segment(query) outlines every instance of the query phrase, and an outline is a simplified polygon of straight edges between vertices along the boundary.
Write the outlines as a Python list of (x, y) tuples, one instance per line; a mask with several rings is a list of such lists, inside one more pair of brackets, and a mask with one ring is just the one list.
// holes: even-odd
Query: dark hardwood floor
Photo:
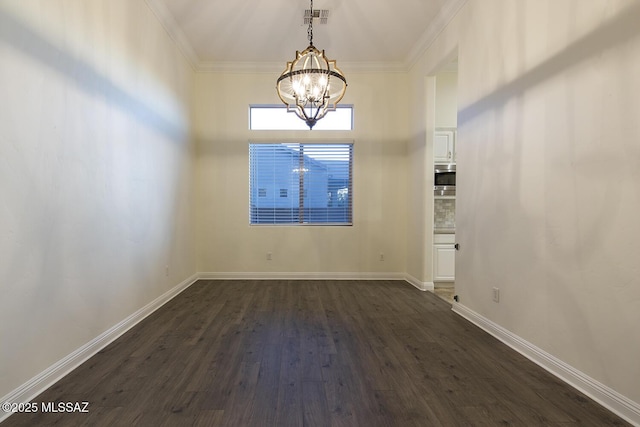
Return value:
[(422, 293), (403, 281), (198, 281), (196, 283), (38, 397), (33, 402), (89, 402), (88, 413), (15, 414), (7, 419), (1, 426), (194, 426), (506, 426), (586, 426), (629, 425), (619, 418), (455, 314), (449, 304), (430, 293)]

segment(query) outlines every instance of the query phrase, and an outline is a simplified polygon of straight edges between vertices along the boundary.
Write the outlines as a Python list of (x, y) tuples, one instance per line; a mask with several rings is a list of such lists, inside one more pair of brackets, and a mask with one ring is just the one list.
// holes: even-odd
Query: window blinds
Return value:
[(281, 224), (298, 225), (313, 224), (336, 225), (352, 225), (352, 165), (353, 143), (249, 143), (250, 172), (250, 224)]

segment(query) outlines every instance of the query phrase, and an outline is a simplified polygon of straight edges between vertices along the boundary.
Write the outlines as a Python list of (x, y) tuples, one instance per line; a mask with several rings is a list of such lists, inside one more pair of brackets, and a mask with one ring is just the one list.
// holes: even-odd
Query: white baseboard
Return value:
[(423, 282), (417, 279), (414, 276), (407, 274), (404, 277), (405, 280), (418, 289), (422, 291), (427, 291), (434, 292), (435, 286), (433, 282)]
[(333, 272), (237, 272), (202, 272), (198, 274), (198, 278), (204, 280), (406, 280), (406, 275), (402, 273), (391, 273)]
[(203, 272), (198, 275), (199, 279), (206, 280), (403, 280), (422, 291), (434, 291), (434, 282), (422, 282), (410, 275), (401, 273), (364, 273), (360, 272), (356, 273), (350, 272), (345, 273), (341, 272), (332, 273), (322, 272), (313, 273), (303, 272), (296, 273), (288, 272), (225, 272), (220, 273), (214, 272)]
[[(92, 340), (48, 368), (5, 396), (0, 398), (0, 402), (23, 403), (29, 402), (76, 368), (141, 321), (198, 280), (199, 275), (195, 274), (179, 284)], [(9, 417), (11, 413), (0, 412), (0, 422)]]
[(566, 383), (580, 391), (630, 423), (636, 426), (640, 426), (640, 404), (631, 400), (557, 358), (490, 320), (459, 303), (454, 302), (452, 306), (453, 311), (512, 348)]
[[(30, 401), (123, 334), (198, 280), (203, 279), (240, 279), (339, 280), (405, 280), (421, 291), (434, 291), (433, 282), (423, 282), (410, 275), (398, 273), (281, 273), (262, 272), (260, 273), (201, 273), (195, 274), (168, 291), (114, 326), (53, 365), (24, 384), (0, 399), (0, 402), (13, 402), (22, 403)], [(579, 390), (633, 425), (640, 426), (640, 404), (634, 402), (504, 328), (461, 304), (454, 302), (452, 308), (454, 312), (487, 332), (565, 382)], [(9, 417), (11, 413), (0, 413), (0, 422)]]

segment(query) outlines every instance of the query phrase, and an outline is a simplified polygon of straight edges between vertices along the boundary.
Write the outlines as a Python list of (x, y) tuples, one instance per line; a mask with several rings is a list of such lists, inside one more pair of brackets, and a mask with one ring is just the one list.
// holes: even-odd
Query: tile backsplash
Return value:
[(434, 199), (434, 228), (455, 228), (455, 199)]

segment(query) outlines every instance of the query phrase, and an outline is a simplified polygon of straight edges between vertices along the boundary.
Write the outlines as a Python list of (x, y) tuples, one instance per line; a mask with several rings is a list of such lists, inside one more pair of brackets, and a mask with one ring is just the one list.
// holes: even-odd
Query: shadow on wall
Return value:
[(175, 141), (181, 141), (186, 138), (188, 131), (185, 124), (173, 122), (165, 117), (152, 107), (116, 85), (113, 81), (90, 65), (46, 40), (42, 36), (26, 26), (14, 17), (0, 4), (0, 40), (9, 44), (59, 73), (64, 78), (70, 80), (86, 93), (96, 97), (104, 97), (118, 108), (155, 130)]
[[(524, 107), (523, 98), (526, 91), (541, 84), (571, 68), (613, 48), (640, 36), (640, 2), (635, 2), (593, 31), (578, 39), (546, 60), (512, 80), (502, 85), (494, 91), (459, 110), (458, 121), (460, 128), (486, 113), (494, 113), (497, 121), (502, 121), (502, 112), (510, 102), (517, 113), (515, 121), (501, 127), (501, 129), (509, 129), (513, 142), (523, 137), (523, 129)], [(601, 235), (605, 232), (608, 213), (605, 208), (619, 205), (619, 195), (613, 192), (607, 192), (597, 217), (591, 218), (592, 232), (588, 241), (583, 241), (583, 246), (592, 250), (598, 247), (597, 243), (601, 241)], [(500, 182), (508, 183), (509, 187), (504, 193), (512, 195), (514, 201), (519, 199), (517, 195), (520, 187), (522, 165), (510, 163), (512, 176), (491, 185), (500, 185)], [(522, 217), (527, 215), (517, 205), (507, 206), (509, 214), (504, 217), (502, 230), (509, 230), (509, 220), (514, 217)], [(511, 157), (516, 162), (523, 161), (522, 144), (515, 144)], [(515, 234), (523, 241), (528, 241), (526, 230), (511, 230), (510, 244), (516, 239)], [(533, 248), (527, 248), (522, 259), (536, 259)], [(589, 168), (589, 173), (583, 175), (582, 180), (594, 179), (594, 169)], [(473, 184), (482, 187), (484, 177), (480, 177)], [(493, 158), (493, 153), (478, 163), (486, 163)], [(576, 188), (567, 188), (567, 194), (576, 194)], [(582, 162), (573, 166), (579, 174)], [(601, 162), (602, 158), (589, 159), (594, 163)], [(569, 126), (569, 132), (577, 126)], [(576, 139), (569, 137), (569, 143)], [(492, 203), (500, 203), (497, 199)], [(595, 207), (591, 211), (598, 211)]]
[[(545, 196), (549, 206), (569, 206), (562, 214), (562, 219), (567, 223), (573, 220), (581, 224), (581, 232), (575, 235), (560, 234), (567, 242), (557, 242), (558, 238), (550, 224), (532, 217), (529, 210), (520, 204), (520, 172), (528, 167), (524, 163), (526, 153), (518, 140), (526, 130), (524, 97), (527, 90), (534, 88), (612, 49), (625, 46), (629, 41), (640, 38), (640, 2), (635, 2), (626, 9), (516, 78), (501, 85), (494, 91), (461, 108), (458, 115), (459, 126), (475, 127), (473, 121), (485, 116), (496, 122), (497, 135), (492, 140), (493, 148), (499, 150), (500, 138), (512, 143), (509, 161), (501, 163), (503, 172), (513, 174), (497, 183), (509, 187), (497, 197), (495, 193), (474, 192), (472, 196), (489, 194), (489, 199), (471, 200), (471, 206), (484, 204), (485, 208), (473, 212), (477, 223), (500, 224), (498, 231), (492, 234), (492, 245), (519, 254), (511, 259), (510, 272), (517, 271), (519, 283), (528, 283), (540, 278), (539, 282), (553, 284), (553, 299), (562, 305), (561, 313), (569, 313), (572, 318), (563, 325), (547, 325), (550, 329), (567, 327), (566, 336), (572, 347), (597, 354), (607, 341), (595, 334), (593, 305), (584, 295), (594, 291), (587, 287), (592, 284), (597, 257), (601, 252), (603, 236), (611, 230), (608, 223), (612, 208), (630, 211), (634, 206), (625, 203), (620, 194), (612, 191), (597, 192), (603, 184), (613, 180), (606, 177), (599, 181), (590, 161), (603, 163), (601, 157), (590, 159), (575, 157), (571, 169), (572, 177), (580, 183), (565, 182), (566, 192), (556, 187), (554, 192)], [(485, 283), (499, 284), (509, 279), (501, 276), (503, 258), (501, 250), (475, 253), (476, 257), (463, 260), (475, 266), (467, 270), (486, 274)], [(611, 371), (606, 358), (596, 358), (590, 366), (577, 364), (577, 368), (610, 385), (614, 380), (604, 375)], [(566, 127), (567, 151), (576, 156), (586, 151), (574, 150), (572, 145), (583, 143), (575, 133), (580, 123), (569, 123)], [(638, 278), (628, 270), (623, 274), (618, 264), (609, 274), (608, 279), (619, 286)], [(614, 325), (633, 324), (627, 307), (622, 307), (617, 313), (606, 313)], [(545, 256), (564, 262), (564, 269), (540, 268), (538, 263), (544, 262)], [(531, 322), (530, 316), (518, 316), (508, 325), (511, 330), (519, 331), (522, 326), (516, 322)], [(484, 289), (468, 289), (477, 300), (486, 300), (489, 293)], [(497, 173), (491, 172), (477, 178), (472, 184), (482, 188), (480, 180), (495, 177)], [(552, 204), (568, 198), (579, 198), (583, 204)], [(570, 108), (576, 98), (569, 87), (567, 101)], [(592, 202), (587, 213), (578, 209), (586, 204), (586, 200)], [(533, 243), (544, 239), (544, 252)], [(520, 219), (515, 224), (520, 227), (510, 227), (512, 218)], [(503, 115), (501, 110), (509, 110), (515, 114)], [(597, 310), (605, 310), (606, 305), (599, 303)], [(479, 131), (491, 132), (491, 128), (485, 127)], [(547, 174), (542, 170), (540, 174), (542, 180)], [(547, 294), (537, 293), (543, 299)], [(478, 147), (477, 152), (481, 152), (484, 147)], [(488, 154), (484, 161), (492, 159)], [(522, 294), (528, 291), (517, 289)], [(495, 215), (504, 215), (497, 219)]]
[(487, 111), (492, 110), (507, 103), (510, 99), (523, 94), (524, 91), (537, 85), (553, 76), (610, 48), (621, 44), (640, 35), (640, 2), (634, 2), (634, 4), (621, 12), (614, 18), (599, 27), (594, 31), (584, 36), (519, 77), (503, 85), (499, 89), (472, 103), (460, 109), (458, 115), (459, 127)]

